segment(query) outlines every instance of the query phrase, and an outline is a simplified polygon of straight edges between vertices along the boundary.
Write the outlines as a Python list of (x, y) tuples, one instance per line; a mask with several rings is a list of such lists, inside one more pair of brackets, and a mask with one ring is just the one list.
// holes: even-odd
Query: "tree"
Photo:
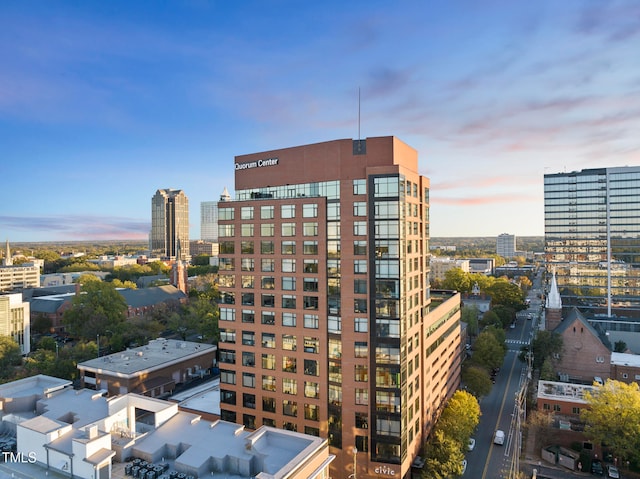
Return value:
[(492, 387), (492, 383), (487, 370), (483, 367), (475, 365), (471, 365), (464, 368), (461, 374), (461, 378), (467, 390), (477, 398), (480, 398), (486, 396), (490, 393)]
[(464, 306), (461, 311), (461, 321), (467, 323), (467, 331), (470, 336), (476, 336), (478, 333), (478, 319), (479, 311), (476, 305), (470, 306)]
[(614, 352), (624, 353), (627, 349), (627, 343), (622, 340), (618, 340), (620, 341), (616, 341), (614, 345)]
[(553, 359), (554, 355), (561, 355), (563, 347), (563, 342), (562, 338), (558, 333), (550, 331), (542, 330), (543, 331), (538, 331), (531, 343), (532, 352), (533, 354), (533, 368), (539, 370), (546, 359), (549, 358)]
[(500, 367), (503, 363), (506, 350), (504, 342), (500, 343), (493, 332), (486, 330), (479, 335), (474, 344), (474, 352), (471, 361), (472, 363), (483, 367), (489, 370)]
[(117, 278), (116, 278), (112, 280), (112, 283), (115, 288), (137, 289), (137, 285), (133, 281), (127, 280), (123, 281)]
[(425, 465), (422, 472), (423, 479), (447, 479), (452, 476), (458, 476), (462, 474), (462, 461), (464, 457), (456, 440), (450, 437), (446, 436), (442, 430), (435, 430), (431, 439), (426, 446), (426, 450)]
[(8, 378), (12, 377), (13, 371), (13, 367), (21, 365), (22, 360), (22, 356), (19, 344), (11, 338), (6, 336), (0, 336), (0, 378)]
[(455, 440), (459, 445), (461, 452), (466, 452), (468, 441), (476, 427), (478, 426), (481, 413), (478, 401), (473, 395), (465, 391), (457, 390), (447, 403), (436, 425), (436, 430), (441, 430), (446, 436)]
[(497, 313), (493, 310), (489, 310), (483, 314), (480, 324), (483, 327), (494, 326), (498, 326), (502, 327), (502, 323)]
[(127, 305), (123, 297), (119, 294), (111, 283), (90, 281), (82, 286), (81, 294), (75, 295), (71, 302), (71, 307), (64, 313), (63, 322), (68, 331), (73, 335), (86, 340), (93, 340), (98, 335), (105, 336), (108, 330), (114, 333), (120, 331), (126, 319)]
[(507, 306), (501, 305), (497, 305), (491, 309), (496, 313), (500, 320), (500, 326), (505, 330), (511, 323), (515, 321), (516, 317), (516, 311), (512, 308)]
[(557, 375), (556, 375), (554, 366), (551, 358), (547, 357), (542, 364), (540, 372), (540, 379), (543, 380), (553, 381), (557, 380)]
[(640, 386), (635, 382), (628, 384), (614, 380), (607, 380), (603, 386), (596, 387), (592, 392), (586, 391), (584, 397), (589, 407), (582, 411), (581, 416), (585, 423), (585, 435), (597, 444), (606, 443), (615, 456), (621, 459), (627, 459), (636, 462), (640, 461)]
[(509, 307), (516, 311), (520, 311), (526, 309), (525, 301), (525, 296), (522, 290), (516, 285), (504, 279), (499, 279), (488, 288), (487, 288), (486, 293), (491, 296), (493, 305), (501, 305)]
[(446, 272), (444, 281), (442, 282), (442, 286), (446, 289), (452, 290), (456, 290), (460, 292), (470, 292), (472, 286), (470, 281), (469, 274), (465, 272), (460, 268), (453, 268)]
[(50, 332), (53, 324), (50, 318), (42, 314), (38, 314), (31, 323), (31, 330), (33, 333), (44, 334)]

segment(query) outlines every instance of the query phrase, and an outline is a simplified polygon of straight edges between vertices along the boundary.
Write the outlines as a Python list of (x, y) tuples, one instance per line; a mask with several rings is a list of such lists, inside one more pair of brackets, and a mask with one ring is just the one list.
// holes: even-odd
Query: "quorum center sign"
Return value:
[(263, 159), (255, 161), (248, 162), (242, 163), (235, 163), (235, 170), (241, 170), (257, 168), (273, 166), (278, 166), (279, 158), (270, 158), (268, 159)]

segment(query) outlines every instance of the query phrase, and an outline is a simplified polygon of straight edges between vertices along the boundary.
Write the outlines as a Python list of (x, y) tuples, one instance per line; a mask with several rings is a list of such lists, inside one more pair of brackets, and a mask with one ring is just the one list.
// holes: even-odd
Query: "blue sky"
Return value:
[(190, 199), (191, 238), (199, 238), (199, 202), (217, 200), (225, 185), (233, 193), (233, 156), (273, 149), (358, 136), (358, 88), (361, 96), (361, 137), (395, 135), (419, 151), (421, 173), (431, 178), (431, 236), (543, 235), (543, 174), (587, 168), (640, 164), (640, 2), (633, 0), (543, 0), (532, 2), (501, 0), (332, 1), (316, 2), (291, 1), (75, 2), (27, 1), (0, 3), (0, 162), (3, 180), (0, 207), (0, 238), (14, 242), (101, 239), (146, 239), (150, 225), (150, 200), (158, 188), (182, 188)]

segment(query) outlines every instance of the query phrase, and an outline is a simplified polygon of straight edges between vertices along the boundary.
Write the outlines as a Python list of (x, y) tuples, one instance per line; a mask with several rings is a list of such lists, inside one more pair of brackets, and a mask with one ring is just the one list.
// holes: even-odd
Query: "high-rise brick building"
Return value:
[(336, 460), (332, 463), (333, 477), (347, 477), (357, 464), (357, 478), (411, 477), (411, 466), (440, 409), (459, 384), (460, 349), (459, 294), (433, 295), (429, 288), (429, 180), (418, 172), (418, 152), (393, 136), (359, 140), (338, 140), (235, 157), (235, 200), (219, 205), (220, 278), (220, 325), (221, 417), (255, 429), (263, 424), (327, 437)]

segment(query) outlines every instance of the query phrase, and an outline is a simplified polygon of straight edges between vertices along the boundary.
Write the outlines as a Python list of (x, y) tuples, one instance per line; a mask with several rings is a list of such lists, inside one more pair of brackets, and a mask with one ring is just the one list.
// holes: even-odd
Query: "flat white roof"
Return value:
[(88, 370), (101, 373), (125, 376), (133, 375), (141, 371), (157, 369), (169, 364), (189, 357), (201, 355), (215, 351), (215, 345), (161, 338), (151, 341), (146, 345), (86, 361), (78, 364), (78, 368), (82, 370)]
[(640, 355), (626, 353), (622, 353), (612, 352), (611, 355), (611, 363), (616, 365), (623, 366), (635, 367), (640, 368)]
[(541, 380), (538, 383), (538, 398), (547, 398), (562, 401), (577, 403), (586, 403), (584, 397), (584, 393), (593, 391), (594, 387), (595, 386)]
[(45, 375), (36, 375), (0, 385), (0, 398), (15, 398), (35, 395), (38, 396), (43, 396), (50, 392), (64, 388), (72, 385), (72, 381), (67, 380)]

